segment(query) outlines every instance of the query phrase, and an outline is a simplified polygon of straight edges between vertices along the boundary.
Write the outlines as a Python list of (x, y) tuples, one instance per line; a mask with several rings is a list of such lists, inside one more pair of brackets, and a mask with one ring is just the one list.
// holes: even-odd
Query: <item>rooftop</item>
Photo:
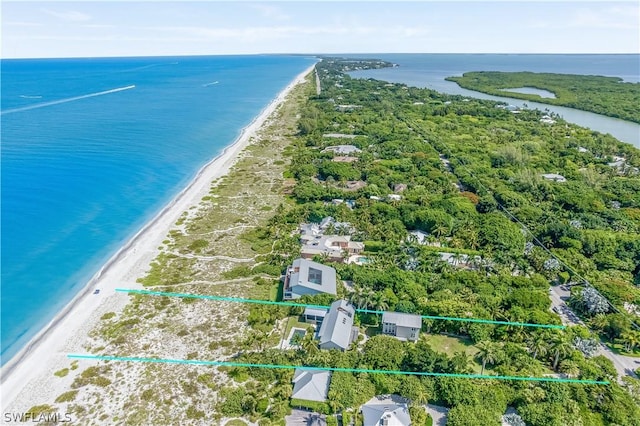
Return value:
[(331, 372), (324, 370), (310, 370), (302, 368), (299, 368), (295, 370), (293, 381), (294, 385), (292, 396), (292, 398), (313, 401), (322, 402), (326, 401), (331, 377)]
[(399, 327), (416, 328), (422, 328), (422, 320), (420, 315), (396, 312), (384, 312), (382, 318), (382, 323), (389, 323), (394, 324)]
[(309, 288), (321, 292), (336, 295), (336, 274), (335, 269), (325, 265), (302, 258), (298, 258), (293, 263), (293, 270), (299, 270), (291, 273), (290, 282), (290, 286), (300, 286)]

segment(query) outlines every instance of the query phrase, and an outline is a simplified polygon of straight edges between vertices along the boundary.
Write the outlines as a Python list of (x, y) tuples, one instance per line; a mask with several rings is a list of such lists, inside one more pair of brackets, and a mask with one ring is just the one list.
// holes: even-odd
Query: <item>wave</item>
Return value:
[(123, 87), (108, 90), (74, 97), (57, 100), (28, 106), (0, 111), (0, 115), (2, 115), (30, 110), (40, 108), (71, 102), (92, 97), (100, 96), (118, 92), (132, 89), (136, 87), (135, 85), (131, 85)]
[(39, 99), (43, 97), (39, 95), (21, 95), (18, 97), (26, 99)]
[(213, 81), (215, 82), (208, 83), (203, 85), (203, 87), (207, 87), (213, 85), (215, 85), (219, 83), (219, 81)]
[(159, 66), (170, 65), (176, 65), (179, 63), (177, 62), (171, 62), (167, 63), (159, 63), (146, 65), (127, 69), (118, 71), (119, 72), (131, 72), (138, 71), (142, 70)]

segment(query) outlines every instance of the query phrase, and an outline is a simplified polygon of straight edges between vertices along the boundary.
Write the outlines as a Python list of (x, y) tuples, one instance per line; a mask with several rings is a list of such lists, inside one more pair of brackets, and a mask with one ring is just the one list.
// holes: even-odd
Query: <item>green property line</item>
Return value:
[[(308, 307), (322, 309), (329, 309), (329, 306), (304, 304), (292, 302), (279, 302), (263, 300), (228, 297), (183, 293), (163, 292), (143, 290), (116, 288), (116, 292), (122, 292), (136, 294), (158, 296), (188, 298), (203, 299), (230, 302), (245, 303), (300, 307)], [(484, 319), (422, 315), (423, 319), (443, 320), (465, 322), (530, 327), (554, 329), (565, 329), (566, 327), (562, 325), (542, 324), (489, 320)], [(366, 313), (382, 314), (386, 311), (362, 309), (356, 309), (356, 311)]]
[(527, 381), (550, 382), (606, 385), (611, 383), (606, 381), (571, 379), (544, 377), (508, 376), (468, 374), (441, 373), (429, 372), (415, 372), (395, 370), (383, 370), (348, 368), (320, 367), (289, 365), (273, 364), (265, 364), (243, 363), (219, 361), (197, 360), (168, 359), (158, 358), (132, 357), (106, 356), (79, 354), (68, 354), (67, 358), (74, 359), (131, 362), (178, 364), (253, 368), (282, 369), (294, 369), (303, 368), (309, 370), (342, 372), (383, 374), (433, 376), (472, 379), (485, 379), (504, 380)]

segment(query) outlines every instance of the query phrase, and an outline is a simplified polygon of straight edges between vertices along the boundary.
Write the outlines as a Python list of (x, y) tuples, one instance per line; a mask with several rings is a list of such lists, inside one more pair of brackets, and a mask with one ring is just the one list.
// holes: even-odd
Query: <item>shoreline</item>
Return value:
[[(135, 288), (142, 288), (135, 280), (145, 275), (158, 252), (158, 247), (180, 216), (192, 206), (197, 205), (210, 190), (212, 181), (227, 175), (243, 150), (251, 144), (252, 139), (285, 100), (293, 88), (305, 80), (315, 67), (315, 63), (299, 74), (247, 125), (243, 127), (236, 139), (214, 158), (201, 167), (186, 187), (175, 196), (130, 239), (114, 253), (77, 294), (22, 348), (1, 367), (0, 374), (2, 412), (11, 406), (29, 384), (38, 378), (51, 379), (51, 375), (42, 376), (56, 369), (68, 364), (66, 354), (73, 348), (79, 349), (99, 319), (92, 314), (104, 311), (122, 310), (129, 300), (128, 294), (115, 293), (115, 288), (125, 285)], [(93, 289), (100, 289), (100, 294), (93, 294)]]

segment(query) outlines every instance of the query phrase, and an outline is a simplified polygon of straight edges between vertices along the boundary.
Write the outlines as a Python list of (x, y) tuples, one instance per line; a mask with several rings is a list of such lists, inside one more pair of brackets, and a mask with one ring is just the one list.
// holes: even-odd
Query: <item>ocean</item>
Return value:
[(316, 61), (313, 57), (272, 55), (250, 56), (173, 57), (2, 60), (1, 101), (2, 150), (1, 155), (1, 354), (3, 365), (75, 295), (108, 259), (193, 178), (198, 170), (237, 138), (242, 128), (249, 124), (294, 77)]

